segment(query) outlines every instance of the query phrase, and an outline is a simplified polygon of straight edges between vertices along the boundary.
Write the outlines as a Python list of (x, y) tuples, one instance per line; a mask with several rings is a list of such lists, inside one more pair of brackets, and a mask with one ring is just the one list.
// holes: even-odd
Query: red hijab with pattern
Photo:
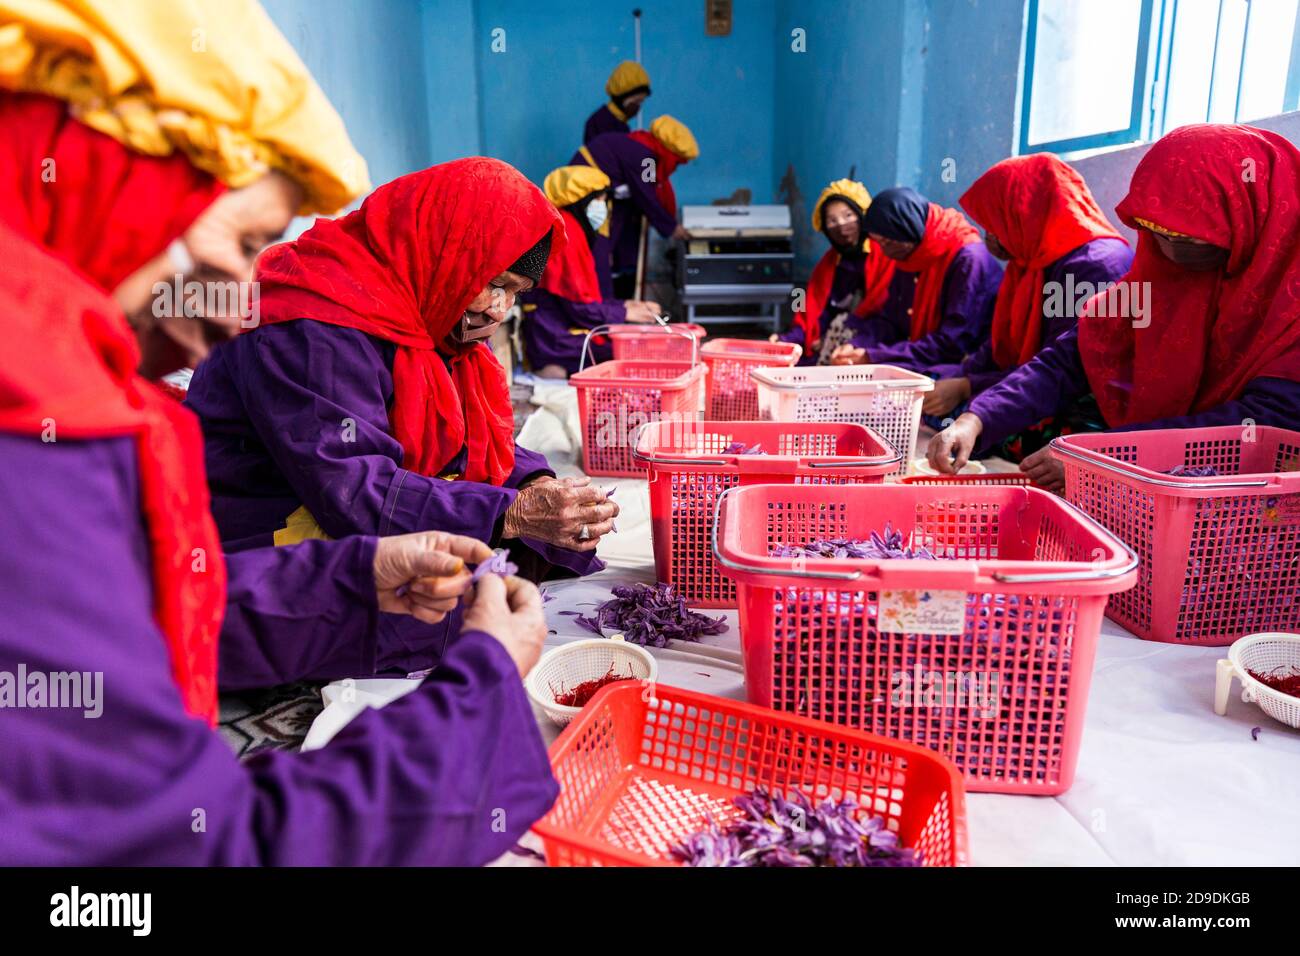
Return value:
[(501, 485), (514, 467), (513, 413), (503, 369), (485, 343), (451, 346), (445, 340), (482, 289), (552, 231), (552, 257), (566, 241), (561, 215), (538, 188), (507, 163), (477, 156), (439, 165), (397, 179), (376, 189), (357, 210), (337, 220), (322, 219), (295, 241), (272, 247), (257, 263), (262, 323), (307, 319), (357, 330), (398, 345), (393, 371), (395, 397), (389, 411), (391, 432), (404, 448), (404, 467), (421, 474), (435, 476), (463, 450), (467, 451), (464, 479)]
[[(1112, 427), (1199, 412), (1238, 398), (1252, 379), (1269, 376), (1300, 382), (1300, 151), (1280, 134), (1240, 125), (1200, 124), (1179, 128), (1156, 142), (1136, 167), (1128, 195), (1115, 209), (1122, 221), (1140, 231), (1134, 263), (1120, 284), (1149, 283), (1145, 313), (1136, 324), (1117, 287), (1090, 299), (1079, 324), (1079, 343), (1084, 366), (1106, 422)], [(1165, 257), (1139, 220), (1228, 249), (1230, 258), (1224, 271), (1196, 272), (1181, 268)]]
[(1041, 344), (1043, 320), (1043, 290), (1046, 267), (1072, 251), (1098, 238), (1122, 238), (1102, 212), (1080, 174), (1050, 152), (1004, 159), (985, 172), (959, 200), (966, 212), (1001, 244), (1010, 256), (997, 296), (991, 332), (993, 355), (1001, 369), (1015, 368), (1033, 358)]

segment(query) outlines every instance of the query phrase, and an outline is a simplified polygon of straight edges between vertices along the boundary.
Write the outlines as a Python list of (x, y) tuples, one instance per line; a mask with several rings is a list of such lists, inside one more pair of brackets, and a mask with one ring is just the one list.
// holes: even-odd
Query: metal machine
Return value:
[[(789, 206), (780, 205), (712, 206), (683, 206), (680, 221), (693, 237), (682, 243), (677, 256), (677, 285), (682, 303), (687, 307), (686, 321), (708, 324), (768, 323), (774, 333), (781, 329), (783, 306), (790, 298), (793, 287), (793, 264), (792, 233)], [(754, 304), (760, 308), (747, 314), (726, 307)]]

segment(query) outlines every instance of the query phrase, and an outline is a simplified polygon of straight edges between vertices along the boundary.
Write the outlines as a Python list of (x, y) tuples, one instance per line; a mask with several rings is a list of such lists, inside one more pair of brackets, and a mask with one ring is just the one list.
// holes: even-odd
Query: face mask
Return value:
[(589, 203), (586, 209), (586, 215), (588, 222), (593, 230), (599, 231), (606, 221), (608, 214), (608, 210), (607, 205), (604, 199), (596, 199)]
[(468, 344), (490, 338), (499, 323), (487, 313), (474, 313), (466, 312), (462, 316), (458, 326), (452, 330), (450, 337), (455, 341), (462, 344)]
[(1189, 271), (1202, 272), (1220, 270), (1226, 268), (1230, 255), (1230, 251), (1216, 245), (1181, 242), (1174, 242), (1162, 236), (1157, 236), (1157, 244), (1163, 255), (1175, 264)]

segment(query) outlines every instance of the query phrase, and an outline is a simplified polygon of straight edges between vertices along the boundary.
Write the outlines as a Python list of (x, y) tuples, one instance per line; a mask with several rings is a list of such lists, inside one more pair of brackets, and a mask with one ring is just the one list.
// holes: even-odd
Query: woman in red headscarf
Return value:
[[(1133, 266), (1118, 284), (1088, 301), (1078, 325), (972, 402), (969, 411), (931, 441), (929, 459), (937, 469), (950, 473), (971, 455), (1092, 392), (1107, 427), (1117, 430), (1193, 427), (1244, 423), (1300, 428), (1300, 207), (1300, 151), (1282, 136), (1252, 127), (1203, 124), (1180, 128), (1155, 143), (1136, 168), (1128, 195), (1116, 209), (1122, 221), (1140, 232)], [(1059, 489), (1062, 470), (1045, 449), (1026, 459), (1021, 469), (1041, 484)]]
[(895, 263), (895, 273), (883, 306), (863, 324), (850, 343), (840, 346), (831, 356), (831, 364), (842, 365), (872, 363), (893, 365), (932, 375), (977, 349), (987, 336), (1002, 269), (980, 241), (979, 233), (957, 210), (937, 205), (912, 189), (900, 187), (878, 193), (863, 216), (863, 225), (873, 246)]
[(514, 445), (513, 412), (503, 370), (486, 342), (521, 293), (539, 281), (551, 250), (568, 241), (558, 211), (536, 187), (503, 161), (471, 157), (410, 174), (377, 189), (356, 212), (337, 220), (322, 220), (295, 241), (274, 247), (258, 263), (261, 325), (220, 348), (196, 373), (186, 400), (203, 421), (216, 520), (228, 547), (290, 542), (309, 537), (396, 533), (436, 529), (509, 545), (514, 559), (537, 579), (556, 567), (581, 574), (600, 567), (593, 549), (611, 528), (618, 507), (586, 479), (556, 480), (543, 457)]
[[(1126, 273), (1133, 261), (1132, 249), (1103, 215), (1082, 177), (1071, 167), (1050, 153), (1039, 153), (1000, 161), (980, 177), (960, 199), (969, 216), (986, 230), (985, 243), (994, 256), (1008, 263), (996, 298), (991, 334), (977, 351), (958, 364), (936, 370), (941, 376), (922, 407), (926, 415), (951, 416), (972, 397), (988, 390), (1076, 324), (1079, 309), (1088, 298)], [(1001, 453), (1017, 461), (1046, 444), (1055, 435), (1078, 429), (1097, 416), (1091, 402), (1002, 442)]]
[[(519, 677), (537, 658), (545, 629), (537, 589), (516, 579), (478, 585), (458, 641), (426, 683), (396, 705), (349, 728), (321, 752), (239, 762), (210, 726), (217, 717), (217, 686), (259, 686), (307, 675), (329, 678), (371, 673), (391, 654), (376, 638), (381, 611), (440, 621), (470, 583), (465, 564), (490, 555), (483, 543), (438, 533), (382, 539), (360, 537), (224, 556), (208, 506), (199, 427), (192, 415), (136, 372), (141, 356), (125, 316), (109, 294), (201, 221), (225, 197), (267, 196), (254, 185), (227, 189), (186, 153), (147, 155), (83, 124), (56, 97), (0, 92), (0, 398), (0, 599), (7, 623), (0, 637), (0, 671), (28, 675), (0, 688), (6, 713), (0, 765), (24, 770), (0, 779), (0, 864), (472, 863), (501, 854), (549, 805), (556, 791)], [(202, 26), (212, 31), (211, 62), (222, 62), (216, 20), (238, 35), (241, 63), (269, 24), (256, 6), (223, 0), (155, 10), (166, 37)], [(228, 206), (222, 223), (208, 223), (214, 250), (239, 234), (239, 209)], [(89, 2), (60, 11), (67, 25)], [(147, 33), (147, 14), (128, 33)], [(109, 10), (93, 30), (110, 30)], [(238, 90), (239, 70), (222, 74)], [(239, 134), (222, 126), (222, 143)]]

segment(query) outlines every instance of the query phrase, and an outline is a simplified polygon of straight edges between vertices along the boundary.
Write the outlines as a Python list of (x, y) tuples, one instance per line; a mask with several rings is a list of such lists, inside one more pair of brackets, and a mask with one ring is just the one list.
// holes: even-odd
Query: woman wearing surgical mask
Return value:
[[(229, 549), (316, 537), (440, 530), (508, 547), (516, 563), (535, 581), (555, 572), (584, 574), (602, 568), (594, 549), (611, 527), (619, 507), (586, 479), (556, 480), (543, 457), (514, 445), (512, 407), (504, 372), (486, 343), (521, 294), (541, 280), (549, 255), (561, 253), (567, 238), (559, 211), (513, 167), (494, 159), (469, 158), (436, 166), (380, 186), (355, 212), (336, 220), (320, 220), (297, 240), (270, 248), (257, 262), (261, 325), (215, 350), (195, 373), (186, 402), (202, 419), (214, 517)], [(454, 614), (442, 625), (446, 634), (455, 634)], [(409, 622), (388, 622), (394, 628), (420, 627)]]
[[(564, 378), (577, 371), (588, 332), (598, 326), (622, 323), (653, 323), (661, 312), (659, 304), (651, 301), (621, 300), (612, 297), (607, 233), (609, 177), (591, 166), (565, 166), (550, 172), (543, 184), (544, 193), (560, 212), (568, 239), (561, 250), (553, 250), (538, 286), (522, 294), (524, 316), (523, 339), (531, 367), (544, 378)], [(598, 336), (592, 343), (588, 361), (602, 362), (612, 357), (609, 345)]]
[[(953, 472), (975, 454), (1092, 392), (1107, 427), (1115, 431), (1253, 424), (1300, 429), (1300, 212), (1294, 200), (1300, 192), (1300, 151), (1278, 134), (1249, 127), (1204, 124), (1180, 128), (1155, 143), (1136, 168), (1127, 197), (1115, 209), (1121, 220), (1139, 233), (1134, 265), (1115, 287), (1089, 300), (1077, 326), (971, 403), (968, 411), (931, 441), (928, 460), (941, 472)], [(1041, 485), (1058, 491), (1063, 485), (1063, 469), (1047, 448), (1025, 459), (1020, 469)]]
[(645, 100), (651, 95), (650, 78), (641, 64), (634, 61), (622, 61), (612, 72), (604, 88), (609, 98), (588, 119), (584, 128), (583, 142), (588, 143), (599, 135), (612, 132), (629, 133), (628, 121), (638, 114)]
[(832, 182), (823, 190), (812, 212), (812, 227), (825, 235), (830, 247), (815, 267), (808, 285), (804, 309), (795, 311), (793, 328), (771, 340), (798, 344), (805, 350), (800, 364), (827, 364), (838, 347), (850, 341), (862, 327), (862, 319), (878, 310), (884, 304), (894, 273), (894, 262), (868, 241), (862, 217), (871, 204), (871, 196), (861, 183), (845, 179)]

